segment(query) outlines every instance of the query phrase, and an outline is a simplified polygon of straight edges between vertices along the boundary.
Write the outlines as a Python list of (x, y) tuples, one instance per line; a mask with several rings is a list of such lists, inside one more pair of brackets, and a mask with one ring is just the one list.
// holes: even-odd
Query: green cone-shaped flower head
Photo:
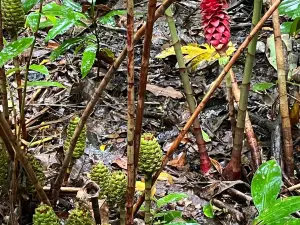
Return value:
[[(83, 155), (86, 145), (86, 125), (84, 125), (84, 127), (81, 132), (77, 142), (72, 156), (74, 159), (78, 159)], [(71, 139), (73, 135), (77, 125), (79, 123), (80, 119), (77, 115), (76, 117), (72, 118), (68, 126), (67, 131), (67, 137), (64, 144), (64, 150), (67, 151), (68, 151), (70, 144)]]
[(125, 173), (121, 171), (114, 171), (111, 176), (110, 181), (108, 197), (109, 201), (118, 203), (119, 204), (125, 203), (126, 194), (127, 182), (127, 177)]
[(109, 169), (101, 162), (97, 163), (99, 164), (94, 165), (90, 173), (90, 176), (91, 180), (98, 184), (101, 190), (100, 191), (100, 198), (105, 198), (105, 196), (107, 196), (109, 189), (109, 182), (111, 174), (110, 173)]
[(42, 204), (43, 205), (41, 205), (35, 209), (35, 213), (33, 216), (33, 225), (60, 225), (59, 219), (58, 218), (53, 210), (50, 206)]
[(8, 177), (8, 165), (9, 159), (8, 154), (7, 154), (5, 145), (0, 137), (0, 187), (6, 186), (8, 187), (7, 181)]
[(69, 217), (66, 223), (66, 225), (93, 225), (95, 224), (92, 217), (90, 212), (86, 209), (82, 209), (78, 207), (74, 209), (70, 212), (70, 213)]
[[(27, 156), (28, 160), (32, 167), (36, 175), (39, 182), (40, 182), (41, 186), (44, 186), (46, 179), (44, 174), (42, 165), (39, 160), (36, 159), (33, 155), (28, 153)], [(30, 193), (35, 191), (34, 185), (32, 184), (28, 176), (26, 180), (27, 182), (27, 188)]]
[(24, 28), (25, 18), (25, 14), (23, 8), (23, 4), (22, 6), (21, 0), (2, 0), (2, 12), (3, 24), (4, 28), (10, 32), (12, 34), (16, 34), (23, 26)]
[(162, 156), (162, 151), (160, 146), (157, 140), (154, 136), (153, 134), (149, 133), (144, 133), (141, 138), (140, 148), (139, 165), (138, 163), (139, 169), (140, 171), (145, 174), (151, 174), (153, 173), (160, 168), (161, 164)]

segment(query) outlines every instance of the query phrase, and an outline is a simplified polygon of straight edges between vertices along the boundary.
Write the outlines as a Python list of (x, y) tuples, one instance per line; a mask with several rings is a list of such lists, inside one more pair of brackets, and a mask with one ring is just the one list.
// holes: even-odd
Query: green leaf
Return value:
[(298, 34), (300, 30), (300, 17), (299, 17), (295, 19), (292, 24), (290, 30), (289, 34), (292, 36), (293, 36)]
[[(26, 26), (31, 28), (34, 33), (36, 30), (38, 20), (39, 16), (39, 13), (35, 12), (33, 12), (29, 14), (26, 19)], [(51, 20), (47, 19), (47, 20), (41, 21), (39, 25), (39, 29), (42, 29), (48, 27), (53, 26), (53, 22)], [(42, 16), (41, 19), (42, 20)]]
[(281, 200), (281, 199), (276, 200), (275, 203), (269, 205), (271, 206), (262, 211), (258, 217), (254, 220), (254, 224), (264, 225), (268, 225), (273, 223), (281, 219), (281, 220), (300, 210), (300, 196), (293, 196)]
[(29, 69), (32, 70), (36, 71), (47, 76), (49, 75), (49, 72), (46, 66), (42, 65), (41, 65), (34, 64), (30, 65)]
[(104, 25), (113, 26), (117, 25), (116, 24), (115, 21), (114, 16), (120, 15), (124, 15), (128, 12), (125, 10), (113, 10), (103, 16), (99, 18), (99, 22)]
[(158, 213), (155, 214), (154, 217), (155, 218), (163, 217), (163, 220), (167, 222), (169, 222), (173, 221), (173, 220), (178, 218), (182, 218), (182, 213), (181, 211), (177, 211), (169, 210), (171, 211), (166, 211)]
[(81, 68), (82, 78), (86, 77), (89, 72), (91, 69), (94, 63), (96, 58), (97, 46), (95, 45), (90, 45), (84, 50), (83, 54)]
[(0, 53), (0, 67), (1, 67), (7, 62), (20, 54), (25, 50), (31, 46), (34, 40), (34, 37), (23, 37), (25, 38), (21, 38), (5, 46), (3, 50)]
[(280, 27), (281, 29), (282, 34), (289, 34), (291, 29), (291, 26), (293, 22), (285, 22), (283, 23), (282, 23)]
[(214, 218), (213, 206), (212, 205), (210, 201), (209, 203), (204, 206), (203, 208), (203, 212), (206, 217), (210, 218)]
[(39, 0), (26, 0), (23, 4), (23, 6), (25, 14), (26, 14), (36, 5)]
[(64, 85), (58, 82), (46, 81), (34, 81), (30, 82), (27, 82), (27, 86), (30, 87), (34, 87), (38, 86), (45, 87), (51, 87), (66, 88)]
[(49, 30), (49, 31), (45, 39), (46, 43), (47, 42), (52, 39), (56, 37), (57, 35), (62, 34), (63, 34), (73, 26), (74, 26), (75, 22), (76, 22), (75, 20), (65, 19), (59, 19), (59, 20), (55, 26)]
[(75, 38), (72, 38), (63, 42), (62, 44), (51, 53), (50, 58), (51, 60), (55, 60), (58, 57), (63, 54), (72, 47), (76, 45), (80, 44), (85, 41), (85, 38), (83, 37), (79, 37)]
[(267, 225), (299, 225), (300, 223), (300, 219), (292, 217), (284, 217), (284, 218), (276, 220), (277, 221), (272, 222), (269, 224)]
[(63, 5), (64, 5), (70, 8), (75, 11), (80, 12), (82, 11), (82, 8), (80, 4), (71, 0), (65, 0), (63, 1)]
[(211, 140), (209, 136), (206, 132), (202, 130), (202, 136), (205, 142), (210, 142)]
[(300, 17), (300, 1), (296, 0), (283, 0), (279, 7), (279, 13), (282, 15), (287, 15), (293, 19)]
[(184, 198), (188, 197), (188, 195), (184, 193), (171, 193), (164, 197), (159, 199), (158, 201), (157, 199), (157, 207), (159, 208), (168, 204), (172, 202), (178, 201)]
[(262, 82), (263, 83), (258, 83), (254, 84), (252, 89), (254, 90), (252, 91), (265, 91), (269, 89), (275, 85), (274, 83)]
[(253, 200), (254, 203), (259, 212), (261, 212), (271, 206), (275, 203), (279, 193), (282, 182), (281, 179), (281, 170), (279, 166), (277, 164), (275, 160), (269, 160), (261, 165), (256, 172), (252, 180), (251, 187), (251, 192)]
[(172, 222), (170, 223), (165, 224), (168, 225), (200, 225), (198, 223), (194, 223), (182, 222)]
[(70, 8), (66, 6), (62, 5), (57, 5), (57, 4), (52, 2), (48, 4), (43, 7), (43, 14), (45, 15), (49, 15), (58, 17), (63, 18), (67, 18), (70, 20), (79, 20), (82, 18), (86, 18), (86, 17), (83, 13), (77, 12)]

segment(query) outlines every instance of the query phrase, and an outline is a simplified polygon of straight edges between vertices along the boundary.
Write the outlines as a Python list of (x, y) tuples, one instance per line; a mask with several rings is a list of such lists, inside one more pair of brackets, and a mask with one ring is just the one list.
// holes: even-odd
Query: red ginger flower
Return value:
[(205, 38), (207, 42), (213, 46), (218, 50), (226, 48), (230, 38), (230, 30), (229, 17), (225, 9), (229, 8), (226, 0), (202, 0), (200, 6), (202, 17), (202, 25), (204, 29)]

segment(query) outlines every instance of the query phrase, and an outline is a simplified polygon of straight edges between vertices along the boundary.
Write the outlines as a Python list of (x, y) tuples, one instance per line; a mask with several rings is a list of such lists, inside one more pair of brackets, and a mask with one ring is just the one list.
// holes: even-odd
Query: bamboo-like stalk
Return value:
[[(30, 49), (30, 51), (27, 62), (26, 63), (24, 81), (24, 87), (21, 102), (19, 99), (20, 105), (20, 120), (22, 125), (23, 139), (26, 140), (27, 140), (27, 134), (25, 120), (25, 108), (26, 94), (29, 70), (34, 49), (35, 44), (37, 39), (38, 29), (39, 31), (41, 17), (43, 2), (43, 0), (40, 0), (39, 11), (37, 23), (36, 27), (36, 31), (34, 33), (34, 39)], [(22, 94), (22, 89), (20, 89), (20, 90)], [(23, 127), (24, 125), (24, 129)]]
[[(262, 164), (261, 153), (261, 148), (259, 145), (253, 129), (251, 121), (247, 110), (245, 120), (245, 131), (247, 139), (251, 152), (251, 156), (253, 168), (255, 170), (257, 170), (260, 165)], [(239, 103), (240, 97), (240, 90), (237, 83), (234, 73), (231, 68), (230, 72), (232, 91), (235, 99), (237, 103)]]
[(127, 177), (128, 181), (127, 184), (126, 207), (126, 225), (133, 225), (133, 210), (135, 189), (135, 185), (136, 179), (134, 165), (134, 127), (135, 123), (134, 116), (135, 107), (134, 102), (134, 0), (127, 0), (126, 5), (127, 3), (127, 70), (128, 74), (127, 79), (127, 110), (128, 108), (127, 117), (128, 121), (127, 122)]
[[(275, 40), (276, 59), (277, 65), (278, 80), (279, 94), (279, 101), (281, 118), (282, 122), (283, 144), (285, 168), (286, 173), (289, 178), (294, 178), (294, 164), (293, 149), (293, 145), (290, 120), (287, 94), (286, 85), (286, 79), (285, 64), (283, 50), (283, 45), (281, 37), (280, 25), (279, 18), (279, 13), (277, 9), (273, 14), (272, 21), (273, 19), (273, 24)], [(274, 2), (274, 0), (271, 1)]]
[[(258, 33), (256, 33), (253, 38), (249, 45), (246, 59), (244, 72), (243, 79), (241, 87), (241, 93), (238, 110), (237, 121), (235, 132), (233, 144), (233, 148), (230, 162), (229, 162), (223, 172), (223, 176), (225, 179), (232, 180), (240, 179), (241, 173), (241, 153), (244, 139), (245, 121), (246, 114), (248, 102), (248, 98), (251, 78), (252, 76), (252, 72), (255, 56), (257, 39), (258, 37)], [(254, 27), (259, 21), (261, 17), (262, 6), (263, 0), (254, 0), (254, 8), (253, 12), (252, 21)]]
[[(68, 167), (71, 160), (74, 149), (75, 149), (76, 143), (81, 132), (94, 107), (98, 101), (105, 88), (111, 79), (114, 73), (119, 67), (122, 62), (125, 58), (127, 53), (127, 49), (125, 47), (121, 53), (110, 68), (100, 83), (92, 96), (92, 97), (85, 109), (76, 128), (72, 138), (71, 137), (70, 145), (69, 149), (66, 155), (61, 169), (57, 177), (53, 186), (53, 191), (52, 191), (54, 203), (57, 198), (58, 198), (60, 189), (61, 186)], [(156, 11), (155, 16), (155, 20), (156, 20), (163, 15), (165, 11), (175, 0), (168, 0), (161, 4), (160, 6)], [(146, 25), (144, 24), (136, 33), (134, 37), (134, 43), (137, 43), (145, 33)]]
[(120, 225), (125, 225), (126, 223), (126, 209), (125, 204), (120, 204), (119, 208), (120, 210)]
[(152, 178), (152, 174), (145, 174), (145, 217), (144, 219), (145, 225), (150, 225), (151, 223), (151, 196)]
[[(3, 65), (0, 69), (0, 93), (3, 110), (4, 115), (7, 121), (9, 121), (9, 116), (8, 103), (7, 92), (7, 88), (5, 72), (4, 66)], [(1, 52), (4, 46), (3, 39), (2, 19), (2, 14), (1, 12), (2, 4), (1, 0), (0, 1), (0, 50)]]
[[(236, 125), (235, 111), (234, 104), (234, 100), (232, 88), (232, 81), (230, 75), (230, 73), (229, 72), (226, 76), (226, 81), (227, 97), (228, 105), (229, 117), (231, 125), (232, 135), (234, 138)], [(232, 72), (232, 69), (231, 70)]]
[(153, 31), (153, 27), (155, 20), (155, 12), (157, 0), (149, 0), (147, 13), (148, 13), (146, 26), (145, 31), (145, 35), (143, 49), (142, 61), (140, 73), (140, 77), (138, 95), (138, 99), (136, 113), (135, 135), (134, 136), (134, 165), (135, 173), (137, 173), (137, 169), (138, 165), (139, 157), (140, 144), (142, 131), (142, 125), (144, 109), (144, 104), (146, 89), (148, 72), (150, 53), (151, 43)]
[[(181, 80), (185, 91), (187, 101), (191, 115), (193, 113), (196, 107), (196, 103), (193, 94), (192, 86), (191, 85), (188, 72), (185, 65), (180, 42), (177, 32), (175, 23), (172, 13), (171, 5), (165, 12), (172, 40), (172, 42), (176, 55), (179, 67), (179, 71), (181, 76)], [(207, 173), (209, 171), (211, 163), (206, 149), (206, 145), (202, 135), (202, 130), (200, 125), (199, 118), (196, 118), (193, 124), (193, 132), (195, 136), (198, 149), (200, 157), (200, 169), (203, 173)]]
[(10, 148), (14, 149), (15, 152), (18, 158), (26, 172), (30, 180), (34, 186), (40, 199), (44, 204), (51, 205), (49, 200), (43, 189), (43, 188), (38, 180), (34, 171), (26, 156), (25, 155), (23, 150), (21, 150), (20, 146), (17, 141), (11, 130), (9, 125), (5, 119), (5, 118), (2, 112), (0, 112), (0, 130), (1, 136), (3, 133), (3, 139), (7, 139), (10, 142), (4, 141), (8, 148), (7, 143), (8, 144)]
[[(155, 183), (158, 177), (181, 142), (188, 130), (191, 126), (198, 115), (203, 109), (213, 93), (219, 86), (224, 78), (243, 51), (248, 45), (254, 36), (261, 28), (265, 22), (272, 14), (278, 7), (282, 0), (277, 0), (269, 9), (256, 26), (252, 29), (250, 33), (234, 54), (226, 65), (223, 70), (220, 74), (212, 84), (210, 88), (203, 98), (201, 102), (197, 107), (194, 112), (170, 147), (167, 152), (162, 161), (161, 167), (154, 175), (152, 179), (152, 183)], [(144, 192), (139, 198), (134, 208), (134, 213), (136, 213), (146, 198)]]

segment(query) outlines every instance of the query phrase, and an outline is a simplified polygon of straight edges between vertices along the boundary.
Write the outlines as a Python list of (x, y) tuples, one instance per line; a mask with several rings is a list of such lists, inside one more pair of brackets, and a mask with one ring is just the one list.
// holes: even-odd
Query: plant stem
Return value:
[[(7, 149), (10, 148), (14, 149), (15, 152), (18, 158), (26, 172), (30, 180), (34, 186), (40, 198), (40, 199), (44, 204), (51, 205), (49, 200), (43, 189), (43, 188), (38, 180), (34, 171), (26, 156), (25, 155), (23, 150), (21, 150), (20, 146), (17, 141), (16, 138), (11, 131), (9, 124), (6, 121), (2, 112), (0, 112), (0, 133), (7, 147)], [(9, 141), (5, 141), (5, 139), (7, 140)]]
[[(22, 125), (23, 137), (24, 140), (27, 140), (27, 135), (25, 121), (25, 106), (26, 100), (27, 86), (29, 70), (34, 49), (35, 44), (37, 39), (37, 36), (40, 24), (42, 9), (43, 4), (43, 0), (40, 0), (39, 11), (37, 23), (36, 27), (36, 31), (34, 33), (34, 39), (30, 49), (30, 54), (29, 52), (28, 60), (26, 63), (24, 81), (24, 86), (22, 98), (20, 106), (20, 120)], [(23, 130), (23, 123), (25, 128)], [(20, 90), (22, 94), (22, 89), (20, 89)]]
[[(82, 115), (73, 135), (70, 141), (70, 146), (68, 151), (66, 155), (61, 169), (57, 177), (53, 186), (53, 192), (52, 192), (54, 203), (59, 195), (60, 188), (62, 184), (63, 180), (69, 164), (71, 160), (74, 149), (75, 149), (76, 143), (81, 132), (94, 107), (98, 101), (105, 88), (111, 79), (114, 73), (119, 67), (122, 62), (125, 58), (127, 53), (127, 49), (125, 47), (104, 77), (93, 94), (91, 99), (85, 109)], [(175, 0), (168, 0), (163, 3), (160, 6), (156, 11), (155, 16), (155, 20), (156, 20), (163, 15), (165, 11)], [(134, 37), (134, 43), (137, 43), (145, 33), (146, 25), (144, 24), (136, 33)]]
[(150, 225), (151, 223), (151, 196), (152, 178), (152, 174), (145, 174), (145, 215), (144, 222), (145, 220), (145, 225)]
[[(294, 178), (294, 168), (293, 145), (290, 118), (289, 113), (288, 100), (287, 96), (286, 83), (286, 77), (284, 57), (283, 50), (283, 45), (281, 37), (280, 25), (279, 18), (279, 14), (278, 9), (273, 13), (272, 21), (273, 19), (273, 24), (275, 40), (276, 59), (277, 65), (278, 80), (279, 92), (279, 97), (280, 111), (282, 123), (283, 143), (283, 147), (285, 159), (285, 169), (286, 173), (289, 178)], [(271, 1), (274, 2), (274, 0)]]
[(120, 225), (125, 225), (126, 223), (126, 211), (125, 204), (120, 204), (119, 209), (120, 207)]
[[(0, 69), (0, 93), (3, 110), (4, 115), (7, 121), (9, 121), (9, 113), (8, 106), (7, 89), (7, 85), (4, 66), (3, 65)], [(0, 1), (0, 50), (1, 52), (4, 46), (3, 39), (2, 19), (1, 7), (2, 8), (1, 0)]]
[[(198, 115), (203, 109), (213, 93), (219, 86), (224, 78), (243, 51), (248, 45), (252, 39), (255, 34), (259, 31), (265, 22), (272, 14), (281, 2), (281, 0), (277, 0), (269, 9), (259, 22), (252, 30), (248, 36), (240, 46), (226, 65), (221, 73), (217, 78), (212, 84), (210, 88), (206, 94), (203, 98), (201, 102), (197, 107), (192, 115), (183, 128), (178, 136), (172, 144), (168, 150), (164, 158), (163, 159), (162, 164), (160, 168), (154, 175), (152, 181), (154, 184), (158, 177), (168, 162), (170, 158), (178, 147), (188, 130), (191, 126)], [(136, 213), (146, 198), (144, 193), (138, 200), (134, 208), (134, 213)]]
[[(233, 144), (233, 148), (230, 162), (229, 163), (224, 170), (223, 175), (225, 179), (232, 180), (240, 179), (241, 175), (241, 153), (244, 139), (245, 121), (246, 114), (248, 102), (248, 98), (251, 78), (252, 76), (252, 72), (255, 56), (257, 39), (258, 37), (258, 33), (256, 33), (253, 38), (249, 45), (246, 59), (244, 72), (243, 79), (241, 87), (241, 93), (238, 110), (237, 121), (234, 139)], [(261, 17), (262, 6), (263, 0), (254, 0), (254, 9), (252, 19), (252, 23), (254, 27), (259, 21)]]
[(128, 121), (127, 124), (127, 177), (128, 181), (127, 184), (126, 207), (126, 225), (133, 225), (133, 211), (135, 188), (136, 178), (134, 166), (134, 128), (135, 122), (134, 113), (135, 109), (134, 100), (134, 0), (127, 0), (127, 70), (128, 74), (127, 79), (127, 98), (128, 98), (127, 102), (128, 106), (127, 116)]
[[(175, 51), (179, 67), (179, 69), (186, 96), (186, 98), (189, 108), (191, 115), (195, 111), (196, 105), (195, 99), (193, 95), (193, 92), (189, 77), (189, 75), (185, 65), (180, 42), (177, 32), (175, 22), (172, 13), (171, 5), (165, 13), (172, 39), (172, 43)], [(203, 173), (207, 173), (210, 168), (210, 160), (206, 148), (205, 142), (202, 135), (202, 130), (200, 125), (199, 118), (196, 118), (193, 124), (193, 131), (196, 138), (196, 142), (198, 146), (198, 150), (200, 155), (200, 169)]]
[[(227, 97), (229, 113), (229, 117), (231, 124), (232, 135), (234, 138), (235, 133), (236, 123), (235, 113), (234, 102), (232, 86), (232, 80), (230, 76), (230, 74), (229, 72), (226, 76), (226, 81)], [(232, 71), (232, 70), (233, 69), (229, 70)]]
[(136, 114), (135, 134), (134, 139), (134, 163), (135, 173), (137, 173), (137, 170), (139, 158), (140, 143), (142, 131), (142, 126), (144, 107), (145, 94), (146, 90), (148, 70), (149, 64), (150, 52), (154, 21), (155, 21), (155, 12), (157, 0), (149, 0), (148, 7), (148, 13), (146, 26), (145, 31), (145, 35), (143, 49), (142, 61), (140, 73), (140, 77), (138, 94), (138, 98)]

